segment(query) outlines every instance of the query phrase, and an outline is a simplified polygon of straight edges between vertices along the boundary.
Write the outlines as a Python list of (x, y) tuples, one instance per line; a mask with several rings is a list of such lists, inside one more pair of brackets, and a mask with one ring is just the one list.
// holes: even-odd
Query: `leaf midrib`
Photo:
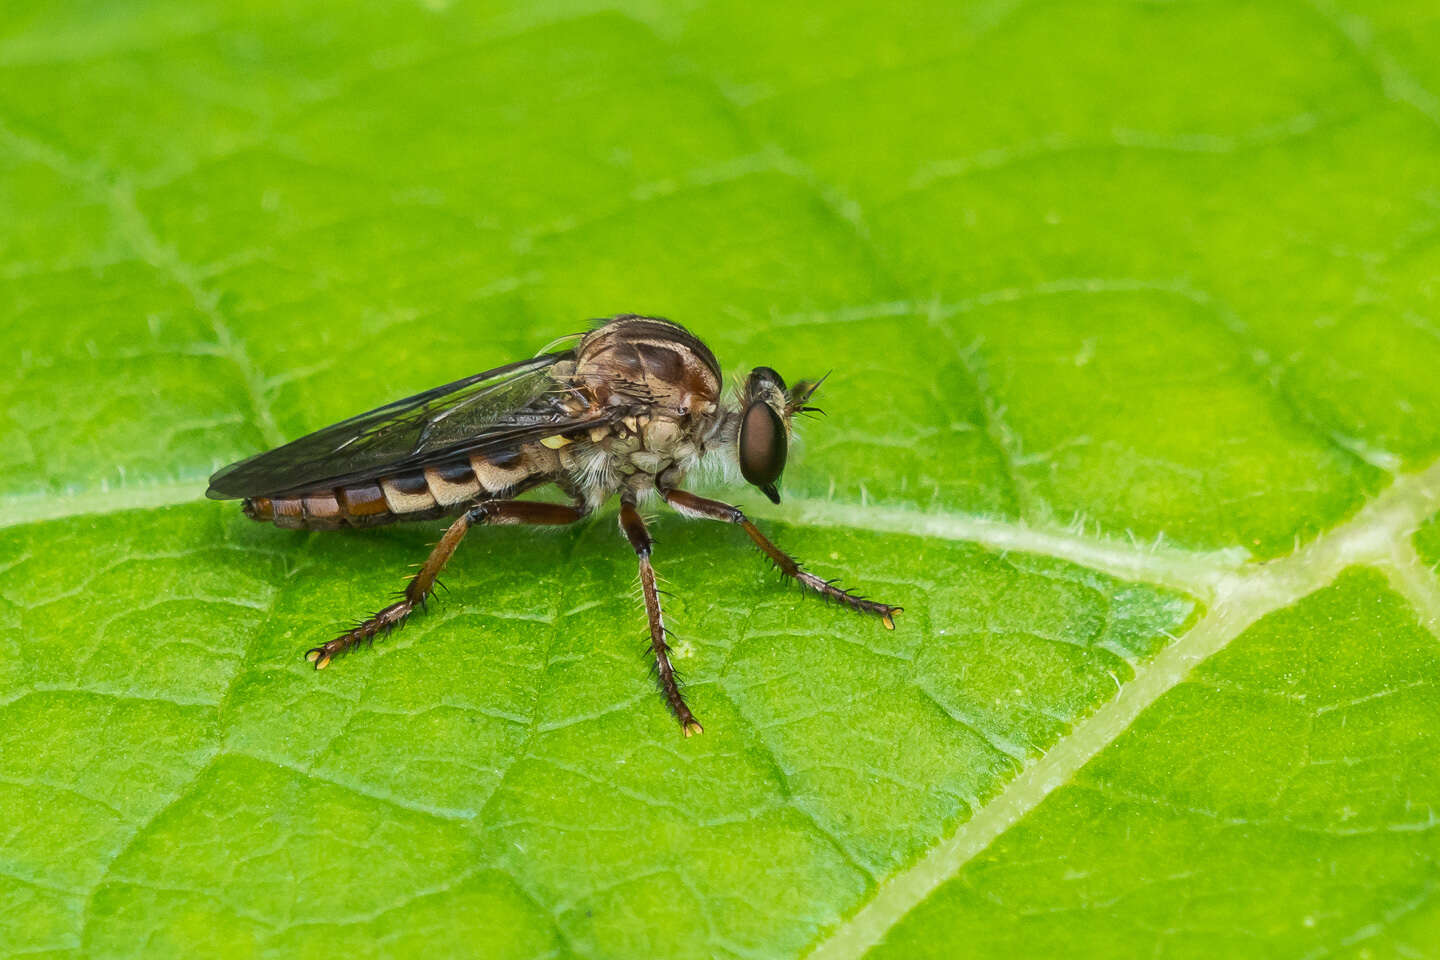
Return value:
[(1440, 584), (1409, 542), (1411, 533), (1440, 507), (1440, 459), (1423, 470), (1402, 476), (1351, 519), (1284, 558), (1224, 575), (1216, 582), (1215, 600), (1198, 623), (1146, 664), (1137, 666), (1135, 677), (1110, 700), (1003, 788), (1000, 793), (914, 864), (882, 881), (871, 899), (810, 953), (806, 960), (854, 960), (879, 943), (891, 928), (986, 847), (1040, 804), (1056, 787), (1070, 781), (1082, 767), (1119, 737), (1140, 714), (1258, 620), (1324, 587), (1353, 564), (1381, 567), (1393, 589), (1409, 602), (1432, 634), (1440, 617)]
[[(835, 527), (876, 534), (895, 534), (977, 544), (1004, 552), (1012, 550), (1058, 559), (1128, 580), (1139, 580), (1185, 592), (1207, 601), (1222, 581), (1243, 569), (1250, 556), (1240, 547), (1214, 551), (1194, 551), (1168, 546), (1159, 541), (1144, 544), (1098, 535), (1087, 535), (1062, 528), (942, 510), (922, 510), (906, 507), (863, 504), (841, 499), (789, 497), (778, 507), (760, 504), (746, 505), (746, 512), (757, 519), (803, 526)], [(203, 501), (203, 479), (95, 490), (62, 496), (41, 494), (0, 496), (0, 529), (111, 513), (162, 508)]]

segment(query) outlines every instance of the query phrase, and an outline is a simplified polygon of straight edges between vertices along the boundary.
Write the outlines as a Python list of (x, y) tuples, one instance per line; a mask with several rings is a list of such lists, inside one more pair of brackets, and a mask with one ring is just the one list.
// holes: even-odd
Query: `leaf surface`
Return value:
[[(567, 956), (911, 957), (966, 941), (977, 955), (1407, 955), (1435, 941), (1435, 694), (1440, 424), (1440, 22), (1425, 4), (984, 4), (893, 12), (862, 5), (757, 10), (730, 5), (153, 3), (21, 5), (0, 26), (0, 333), (15, 371), (0, 384), (0, 953), (68, 955)], [(604, 314), (668, 314), (707, 340), (732, 377), (765, 363), (794, 380), (831, 370), (774, 510), (724, 487), (815, 570), (907, 608), (894, 632), (778, 586), (734, 530), (663, 515), (654, 524), (680, 667), (706, 734), (683, 741), (648, 679), (633, 559), (608, 512), (570, 531), (477, 530), (448, 571), (449, 597), (403, 632), (317, 676), (299, 654), (379, 605), (436, 534), (426, 527), (305, 535), (259, 526), (199, 495), (215, 467), (385, 401), (526, 355)]]

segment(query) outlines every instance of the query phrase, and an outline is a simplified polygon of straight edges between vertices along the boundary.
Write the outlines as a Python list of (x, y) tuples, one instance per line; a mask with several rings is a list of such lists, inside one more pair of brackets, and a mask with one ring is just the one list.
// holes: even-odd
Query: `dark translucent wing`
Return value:
[(371, 479), (445, 457), (514, 446), (590, 422), (579, 423), (555, 403), (564, 387), (553, 375), (556, 362), (573, 359), (573, 351), (561, 351), (502, 366), (385, 405), (224, 468), (212, 475), (207, 496), (213, 499), (274, 496)]

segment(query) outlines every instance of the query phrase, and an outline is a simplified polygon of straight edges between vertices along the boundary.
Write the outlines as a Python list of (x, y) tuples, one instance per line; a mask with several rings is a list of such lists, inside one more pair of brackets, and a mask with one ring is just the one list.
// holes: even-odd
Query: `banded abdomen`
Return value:
[(400, 521), (427, 520), (458, 513), (478, 501), (507, 498), (555, 479), (561, 471), (557, 453), (540, 444), (528, 444), (516, 450), (473, 455), (365, 481), (278, 496), (246, 498), (242, 504), (245, 515), (259, 522), (273, 522), (276, 526), (289, 529), (330, 530), (348, 527), (371, 527)]

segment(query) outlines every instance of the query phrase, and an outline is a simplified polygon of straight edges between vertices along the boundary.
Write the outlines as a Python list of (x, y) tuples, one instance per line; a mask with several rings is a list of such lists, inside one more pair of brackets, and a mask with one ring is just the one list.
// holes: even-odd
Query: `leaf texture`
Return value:
[[(679, 4), (132, 3), (20, 3), (0, 27), (0, 344), (12, 365), (0, 402), (0, 954), (77, 956), (913, 957), (965, 948), (976, 956), (1428, 956), (1440, 935), (1434, 831), (1440, 472), (1440, 18), (1424, 3), (965, 4), (912, 7)], [(595, 317), (632, 311), (670, 315), (707, 340), (732, 378), (761, 363), (794, 380), (831, 371), (786, 477), (781, 508), (721, 486), (815, 570), (907, 608), (893, 633), (779, 585), (734, 530), (663, 515), (653, 524), (681, 670), (706, 734), (683, 741), (648, 678), (632, 557), (607, 512), (571, 530), (477, 530), (446, 573), (451, 592), (405, 630), (317, 675), (300, 653), (382, 602), (436, 534), (426, 527), (308, 535), (258, 526), (200, 495), (216, 467), (386, 401), (530, 354)]]

